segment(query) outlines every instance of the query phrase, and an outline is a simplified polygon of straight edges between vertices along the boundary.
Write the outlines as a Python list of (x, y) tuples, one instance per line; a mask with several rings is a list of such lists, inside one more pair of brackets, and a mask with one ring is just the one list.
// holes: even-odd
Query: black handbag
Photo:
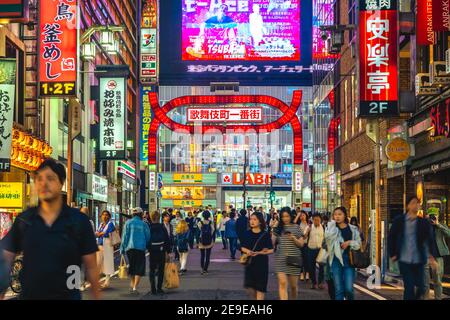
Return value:
[(355, 268), (364, 269), (370, 266), (371, 262), (370, 261), (370, 251), (367, 245), (365, 249), (364, 250), (362, 246), (360, 250), (350, 250), (349, 255), (349, 262), (351, 266)]
[(290, 266), (301, 268), (303, 265), (303, 260), (302, 255), (298, 255), (300, 256), (287, 256), (286, 261), (287, 265)]

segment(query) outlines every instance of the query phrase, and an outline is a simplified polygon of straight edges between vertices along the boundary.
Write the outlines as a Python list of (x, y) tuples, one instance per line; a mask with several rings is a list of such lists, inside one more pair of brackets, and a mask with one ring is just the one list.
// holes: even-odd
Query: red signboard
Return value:
[(450, 137), (450, 97), (444, 101), (442, 101), (436, 105), (431, 108), (430, 115), (432, 128), (431, 135), (433, 137), (444, 136), (448, 138)]
[(392, 0), (385, 2), (380, 1), (378, 6), (372, 6), (370, 1), (361, 1), (359, 30), (360, 32), (360, 65), (360, 99), (359, 116), (364, 117), (370, 117), (374, 116), (379, 117), (398, 115), (398, 31), (397, 6), (396, 1)]
[(450, 31), (450, 0), (432, 0), (432, 25), (434, 31)]
[(433, 30), (433, 0), (417, 0), (417, 6), (416, 29), (416, 36), (418, 45), (433, 45), (435, 42), (435, 34)]
[(75, 86), (77, 75), (77, 0), (40, 0), (40, 20), (39, 55), (40, 65), (39, 70), (40, 92), (40, 96), (67, 96), (76, 94)]
[(187, 108), (188, 118), (188, 122), (257, 122), (262, 121), (262, 108), (258, 107), (259, 108)]

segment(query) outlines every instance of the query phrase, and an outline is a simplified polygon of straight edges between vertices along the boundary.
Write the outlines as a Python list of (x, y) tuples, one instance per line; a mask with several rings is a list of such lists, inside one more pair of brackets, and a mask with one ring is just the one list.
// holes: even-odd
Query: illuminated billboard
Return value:
[(307, 86), (312, 84), (312, 0), (168, 0), (160, 1), (160, 15), (166, 18), (159, 21), (159, 84), (163, 86), (186, 85), (210, 85), (211, 82), (236, 81), (241, 85), (257, 85)]
[(279, 60), (290, 60), (294, 61), (300, 59), (300, 0), (196, 0), (182, 0), (183, 5), (182, 12), (182, 56), (183, 60)]

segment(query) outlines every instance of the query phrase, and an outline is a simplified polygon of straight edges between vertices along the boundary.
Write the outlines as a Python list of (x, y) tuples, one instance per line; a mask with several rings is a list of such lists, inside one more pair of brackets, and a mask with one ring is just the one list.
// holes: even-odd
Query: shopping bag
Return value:
[(115, 246), (120, 244), (121, 242), (121, 238), (118, 229), (115, 229), (114, 231), (110, 233), (111, 243), (112, 246)]
[(327, 250), (323, 248), (321, 248), (318, 255), (316, 259), (316, 262), (319, 264), (326, 264), (329, 256)]
[(169, 262), (165, 264), (164, 279), (164, 287), (167, 289), (175, 289), (179, 287), (179, 279), (178, 268), (175, 262)]
[(128, 277), (128, 269), (127, 264), (123, 255), (121, 255), (121, 259), (119, 267), (119, 271), (118, 275), (119, 279), (127, 279)]

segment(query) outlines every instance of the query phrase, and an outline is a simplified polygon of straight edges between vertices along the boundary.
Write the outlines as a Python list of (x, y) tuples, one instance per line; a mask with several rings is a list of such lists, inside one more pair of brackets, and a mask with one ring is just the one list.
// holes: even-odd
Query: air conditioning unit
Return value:
[(430, 74), (428, 73), (418, 73), (415, 78), (415, 95), (418, 96), (426, 96), (439, 94), (440, 90), (438, 87), (433, 87), (430, 80)]
[(447, 74), (446, 66), (446, 62), (442, 61), (435, 61), (430, 64), (430, 81), (431, 85), (435, 86), (439, 86), (446, 85), (450, 84), (450, 75)]
[(338, 46), (334, 44), (332, 38), (328, 38), (326, 41), (326, 45), (328, 53), (331, 54), (339, 54), (341, 50), (341, 46)]

